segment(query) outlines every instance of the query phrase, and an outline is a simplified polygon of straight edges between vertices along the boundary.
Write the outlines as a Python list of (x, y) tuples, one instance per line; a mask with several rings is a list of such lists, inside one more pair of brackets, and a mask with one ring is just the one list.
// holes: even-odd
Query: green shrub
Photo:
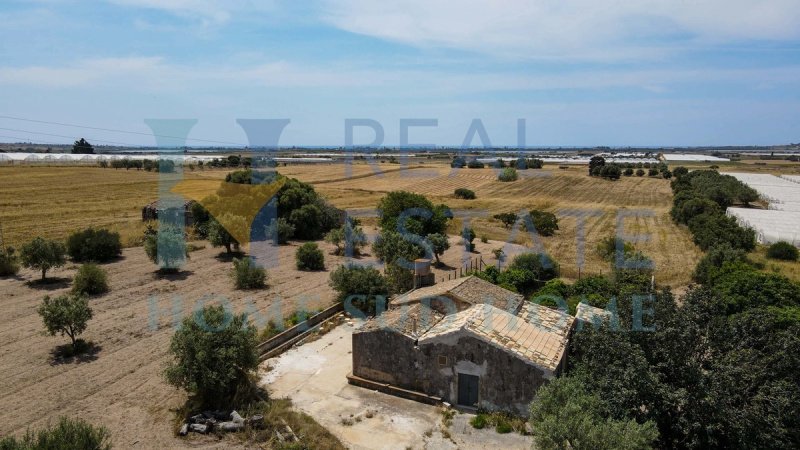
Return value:
[(502, 182), (510, 182), (518, 180), (518, 174), (516, 169), (512, 167), (508, 167), (503, 169), (502, 173), (498, 175), (498, 180)]
[(265, 269), (256, 265), (249, 256), (244, 258), (233, 260), (233, 268), (231, 273), (236, 289), (257, 289), (264, 288), (266, 283), (266, 273)]
[(480, 168), (484, 168), (484, 164), (476, 159), (475, 159), (468, 161), (467, 167), (471, 169)]
[(99, 266), (92, 263), (88, 263), (81, 266), (74, 278), (72, 292), (76, 294), (96, 295), (108, 292), (109, 288), (107, 280), (107, 273)]
[(352, 304), (368, 314), (374, 314), (376, 309), (376, 303), (379, 299), (385, 301), (389, 293), (389, 289), (386, 280), (379, 271), (372, 267), (353, 265), (342, 265), (330, 274), (330, 286), (338, 292), (337, 300), (341, 302), (352, 296)]
[(277, 219), (273, 219), (270, 224), (265, 227), (265, 231), (267, 239), (272, 239), (275, 244), (282, 245), (287, 244), (290, 239), (294, 236), (295, 228), (290, 222), (283, 218), (279, 218)]
[(18, 258), (13, 247), (9, 247), (5, 249), (0, 249), (0, 277), (15, 275), (19, 272), (20, 266)]
[(465, 199), (469, 200), (476, 199), (476, 195), (475, 192), (469, 189), (463, 188), (457, 188), (454, 192), (455, 197), (458, 198)]
[(623, 173), (624, 175), (625, 176), (629, 176), (627, 177), (633, 176), (634, 172), (634, 170), (633, 169), (629, 167), (630, 168), (626, 168)]
[(486, 415), (481, 413), (480, 413), (473, 417), (469, 422), (472, 427), (476, 429), (482, 429), (486, 427), (488, 421)]
[(177, 272), (189, 256), (188, 249), (183, 230), (175, 226), (167, 225), (163, 225), (160, 231), (149, 230), (146, 234), (144, 242), (144, 249), (146, 254), (151, 261), (159, 266), (159, 271), (164, 272)]
[(319, 248), (317, 244), (309, 242), (302, 245), (296, 252), (296, 266), (298, 270), (310, 271), (319, 270), (324, 270), (324, 257), (323, 253)]
[(105, 229), (98, 229), (88, 228), (71, 234), (67, 240), (67, 253), (73, 261), (80, 262), (90, 261), (99, 262), (106, 262), (118, 257), (121, 253), (122, 247), (119, 234), (115, 232), (111, 232)]
[[(551, 236), (559, 229), (557, 217), (553, 213), (537, 210), (531, 210), (529, 212), (532, 223), (537, 233), (542, 236)], [(532, 229), (527, 231), (533, 231)]]
[(767, 257), (771, 259), (775, 259), (789, 261), (797, 261), (799, 255), (798, 248), (787, 242), (782, 241), (771, 244), (767, 251)]
[(72, 419), (65, 417), (61, 417), (56, 427), (41, 429), (37, 431), (28, 430), (24, 436), (18, 439), (12, 436), (8, 436), (0, 440), (0, 449), (7, 450), (67, 450), (78, 449), (107, 450), (111, 449), (111, 443), (110, 434), (106, 428), (93, 426), (81, 419)]
[(473, 242), (476, 237), (476, 234), (473, 228), (469, 227), (464, 227), (462, 231), (462, 236), (464, 245), (470, 252), (474, 252), (475, 248), (475, 244)]
[(506, 422), (502, 421), (496, 425), (495, 429), (497, 433), (501, 434), (505, 434), (509, 433), (513, 431), (512, 425)]

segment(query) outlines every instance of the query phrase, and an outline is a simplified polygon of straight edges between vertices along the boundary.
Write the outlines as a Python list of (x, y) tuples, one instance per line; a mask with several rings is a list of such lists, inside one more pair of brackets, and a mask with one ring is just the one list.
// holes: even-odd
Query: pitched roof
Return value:
[(612, 313), (608, 311), (595, 307), (581, 301), (577, 306), (575, 315), (576, 319), (589, 323), (601, 323), (604, 321), (610, 321), (612, 317)]
[[(534, 304), (524, 316), (518, 316), (490, 305), (474, 305), (466, 310), (443, 318), (419, 338), (420, 344), (454, 332), (464, 331), (523, 360), (551, 371), (556, 370), (565, 353), (569, 332), (575, 319), (567, 314), (551, 310), (554, 314), (539, 309), (548, 309)], [(547, 318), (547, 320), (537, 324), (528, 320), (528, 318)]]
[(443, 296), (455, 298), (463, 302), (474, 305), (481, 304), (488, 304), (509, 312), (515, 313), (523, 302), (523, 296), (473, 276), (446, 281), (430, 286), (414, 290), (397, 297), (391, 301), (395, 305), (409, 304), (419, 302), (425, 299)]
[(402, 334), (411, 338), (416, 339), (441, 320), (443, 315), (422, 304), (419, 303), (411, 305), (404, 305), (384, 312), (378, 316), (370, 319), (359, 329), (355, 331), (356, 333), (382, 330), (393, 331)]

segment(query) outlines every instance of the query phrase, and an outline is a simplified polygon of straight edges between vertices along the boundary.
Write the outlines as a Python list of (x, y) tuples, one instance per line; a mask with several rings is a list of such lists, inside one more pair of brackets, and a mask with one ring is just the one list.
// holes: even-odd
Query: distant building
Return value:
[(506, 411), (527, 417), (529, 406), (539, 388), (548, 380), (561, 374), (565, 368), (568, 341), (576, 319), (567, 314), (528, 302), (524, 302), (521, 296), (475, 277), (467, 277), (416, 290), (393, 299), (390, 310), (371, 320), (353, 334), (353, 376), (362, 379), (420, 393), (463, 407)]

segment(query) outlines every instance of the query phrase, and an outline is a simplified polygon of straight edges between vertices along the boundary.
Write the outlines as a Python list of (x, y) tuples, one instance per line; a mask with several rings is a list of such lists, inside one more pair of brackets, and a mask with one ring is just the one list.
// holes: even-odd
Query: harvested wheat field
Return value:
[[(397, 170), (395, 165), (380, 166), (396, 170), (375, 173), (374, 168), (365, 164), (353, 166), (353, 172), (361, 176), (343, 180), (344, 166), (329, 166), (326, 179), (312, 165), (281, 168), (281, 172), (304, 181), (313, 181), (316, 189), (340, 208), (373, 209), (382, 196), (393, 190), (406, 190), (426, 195), (435, 203), (445, 203), (453, 209), (457, 217), (471, 216), (470, 222), (479, 237), (505, 242), (511, 242), (543, 248), (560, 263), (564, 278), (573, 279), (579, 277), (579, 247), (583, 248), (580, 275), (607, 273), (610, 267), (594, 251), (600, 241), (615, 234), (620, 220), (627, 235), (637, 234), (649, 236), (647, 241), (636, 243), (636, 247), (655, 261), (658, 282), (675, 287), (688, 284), (692, 270), (701, 253), (693, 243), (687, 230), (674, 224), (668, 214), (673, 200), (669, 180), (646, 177), (624, 177), (614, 182), (588, 176), (584, 166), (564, 170), (547, 167), (542, 170), (520, 171), (520, 180), (508, 183), (498, 182), (495, 169), (453, 169), (445, 165), (410, 166), (409, 170)], [(519, 212), (531, 209), (547, 210), (559, 215), (559, 230), (554, 236), (533, 238), (523, 230), (515, 232), (507, 229), (491, 216), (503, 212)], [(477, 200), (454, 199), (453, 191), (457, 188), (467, 188), (476, 192)], [(450, 227), (451, 234), (458, 234), (463, 220), (459, 219)]]
[[(561, 264), (564, 277), (573, 279), (579, 276), (579, 247), (584, 248), (580, 274), (608, 273), (609, 267), (594, 253), (597, 242), (615, 234), (621, 215), (634, 215), (623, 219), (624, 233), (649, 235), (649, 240), (635, 245), (656, 262), (658, 282), (675, 287), (685, 285), (700, 254), (687, 230), (674, 224), (668, 214), (672, 199), (669, 181), (651, 177), (624, 177), (615, 182), (587, 176), (585, 166), (562, 170), (548, 166), (542, 170), (521, 171), (519, 181), (507, 183), (497, 181), (497, 172), (492, 169), (453, 169), (442, 163), (424, 163), (404, 168), (396, 164), (361, 164), (290, 165), (276, 169), (281, 173), (310, 183), (336, 206), (345, 209), (374, 209), (382, 196), (393, 190), (408, 190), (426, 195), (436, 203), (447, 203), (460, 218), (467, 215), (478, 236), (544, 248)], [(65, 238), (70, 232), (89, 225), (106, 226), (121, 233), (125, 245), (138, 246), (144, 226), (140, 221), (141, 207), (157, 197), (160, 181), (173, 182), (178, 176), (145, 172), (83, 167), (0, 167), (0, 217), (7, 242), (17, 245), (37, 235), (53, 238)], [(524, 230), (513, 232), (491, 217), (497, 213), (526, 211), (532, 209), (542, 209), (559, 214), (560, 229), (555, 236), (532, 239)], [(206, 180), (211, 185), (224, 178), (228, 170), (184, 171), (183, 180)], [(470, 201), (455, 199), (452, 192), (459, 187), (473, 189), (479, 198)], [(452, 234), (458, 234), (463, 220), (458, 218), (449, 229)], [(367, 216), (363, 223), (374, 224)]]

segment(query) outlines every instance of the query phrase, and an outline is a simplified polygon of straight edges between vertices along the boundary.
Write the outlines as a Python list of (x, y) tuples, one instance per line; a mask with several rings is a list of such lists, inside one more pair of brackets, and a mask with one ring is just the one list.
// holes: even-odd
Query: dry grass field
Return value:
[[(405, 169), (395, 164), (383, 164), (378, 167), (363, 163), (347, 166), (341, 164), (319, 165), (291, 165), (277, 169), (283, 174), (314, 184), (317, 190), (338, 207), (348, 209), (373, 209), (386, 192), (402, 189), (424, 194), (436, 203), (446, 203), (461, 217), (468, 216), (479, 237), (542, 247), (560, 262), (565, 278), (578, 278), (579, 245), (583, 247), (582, 274), (608, 273), (608, 265), (597, 256), (595, 249), (598, 241), (615, 234), (620, 215), (642, 213), (651, 217), (628, 217), (623, 220), (625, 233), (650, 235), (649, 241), (636, 244), (638, 248), (655, 260), (659, 282), (673, 286), (685, 285), (700, 254), (686, 230), (673, 224), (668, 216), (672, 196), (667, 180), (644, 177), (626, 177), (614, 182), (588, 177), (584, 166), (562, 170), (548, 166), (543, 170), (522, 171), (520, 180), (510, 183), (498, 182), (493, 169), (463, 169), (454, 171), (444, 164), (428, 163)], [(160, 175), (154, 173), (84, 167), (2, 167), (0, 171), (0, 215), (6, 240), (16, 246), (38, 235), (53, 238), (63, 238), (73, 231), (89, 225), (108, 227), (121, 232), (124, 244), (137, 245), (144, 227), (140, 220), (141, 207), (158, 197)], [(525, 231), (512, 232), (490, 217), (497, 213), (526, 211), (532, 209), (544, 209), (560, 215), (560, 229), (555, 236), (533, 240)], [(184, 180), (208, 180), (212, 185), (225, 176), (226, 170), (202, 171), (184, 172)], [(453, 198), (453, 190), (460, 187), (472, 189), (478, 196), (477, 200), (467, 201)], [(463, 219), (453, 221), (450, 232), (458, 235)], [(161, 175), (169, 183), (174, 175)], [(366, 218), (365, 224), (374, 224), (374, 219)], [(584, 232), (577, 232), (580, 220)]]

